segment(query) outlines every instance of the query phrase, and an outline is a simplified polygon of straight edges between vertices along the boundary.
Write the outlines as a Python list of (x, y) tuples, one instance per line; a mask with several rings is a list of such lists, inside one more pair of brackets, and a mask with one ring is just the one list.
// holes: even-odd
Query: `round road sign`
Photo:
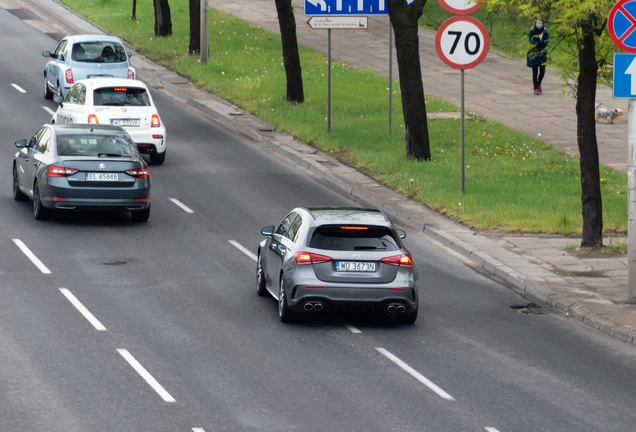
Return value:
[(619, 0), (612, 8), (609, 13), (607, 26), (611, 38), (618, 47), (627, 52), (636, 53), (636, 1), (632, 0)]
[(438, 0), (441, 6), (447, 11), (454, 14), (459, 15), (467, 15), (472, 13), (479, 9), (483, 4), (486, 0)]
[(483, 24), (474, 18), (467, 16), (454, 16), (445, 21), (440, 27), (436, 34), (436, 50), (438, 55), (444, 63), (453, 68), (458, 69), (470, 69), (481, 63), (486, 56), (489, 48), (489, 37), (486, 29)]

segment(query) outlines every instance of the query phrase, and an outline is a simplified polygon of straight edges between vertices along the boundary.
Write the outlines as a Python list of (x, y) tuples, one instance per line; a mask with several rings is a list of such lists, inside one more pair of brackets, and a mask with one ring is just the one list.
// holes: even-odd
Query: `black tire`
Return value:
[(399, 316), (397, 320), (398, 320), (399, 323), (411, 325), (415, 323), (417, 319), (418, 315), (418, 307), (416, 307), (416, 309), (412, 312), (408, 314)]
[(44, 98), (48, 100), (50, 100), (53, 98), (53, 94), (50, 90), (48, 86), (47, 79), (46, 75), (44, 75)]
[(291, 310), (288, 306), (285, 292), (284, 287), (284, 280), (281, 278), (279, 293), (279, 308), (278, 306), (280, 320), (284, 323), (290, 323), (296, 321), (297, 317), (297, 314)]
[(167, 151), (167, 149), (162, 153), (151, 153), (149, 156), (152, 165), (161, 165), (164, 163)]
[(39, 184), (35, 182), (33, 190), (33, 215), (36, 220), (42, 221), (50, 219), (52, 214), (52, 210), (45, 208), (42, 204), (41, 200)]
[(266, 288), (266, 283), (265, 278), (263, 273), (262, 262), (262, 257), (259, 251), (257, 260), (256, 279), (256, 291), (258, 296), (265, 296), (269, 293)]
[(150, 214), (150, 205), (149, 207), (143, 210), (131, 211), (131, 216), (134, 222), (144, 222), (148, 221)]
[(28, 196), (23, 193), (19, 188), (18, 176), (17, 167), (15, 164), (13, 167), (13, 197), (15, 201), (26, 201), (28, 200)]

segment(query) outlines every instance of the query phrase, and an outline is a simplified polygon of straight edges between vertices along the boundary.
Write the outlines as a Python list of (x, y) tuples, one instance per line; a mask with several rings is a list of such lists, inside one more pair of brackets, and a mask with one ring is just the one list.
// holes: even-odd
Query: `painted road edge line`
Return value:
[(419, 381), (430, 389), (436, 393), (441, 397), (445, 399), (454, 401), (455, 399), (439, 387), (422, 375), (408, 365), (397, 357), (385, 349), (380, 347), (376, 347), (376, 350), (382, 354)]
[(41, 106), (44, 110), (48, 112), (51, 116), (55, 115), (55, 112), (49, 108), (45, 106)]
[(178, 200), (174, 198), (169, 198), (173, 203), (182, 209), (186, 212), (191, 214), (195, 212), (194, 211)]
[(51, 274), (51, 272), (31, 251), (21, 240), (17, 239), (12, 239), (13, 241), (21, 250), (33, 263), (42, 273), (47, 274)]
[(257, 260), (257, 256), (239, 243), (237, 241), (233, 240), (228, 240), (228, 242), (256, 262)]
[(96, 330), (101, 331), (106, 331), (106, 329), (101, 323), (67, 288), (59, 288), (60, 291), (83, 316), (94, 326)]
[(176, 400), (162, 387), (142, 365), (125, 349), (116, 349), (120, 354), (144, 379), (162, 398), (166, 402), (176, 402)]
[(15, 88), (15, 89), (21, 93), (25, 93), (27, 92), (18, 85), (14, 83), (11, 83), (11, 86)]

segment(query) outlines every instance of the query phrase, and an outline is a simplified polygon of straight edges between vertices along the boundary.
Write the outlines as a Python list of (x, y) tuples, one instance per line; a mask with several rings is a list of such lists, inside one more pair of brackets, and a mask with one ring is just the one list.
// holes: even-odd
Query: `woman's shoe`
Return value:
[(542, 89), (541, 85), (538, 85), (538, 90), (539, 94), (542, 94)]
[(535, 88), (534, 90), (534, 94), (537, 95), (541, 94), (540, 93), (538, 88)]

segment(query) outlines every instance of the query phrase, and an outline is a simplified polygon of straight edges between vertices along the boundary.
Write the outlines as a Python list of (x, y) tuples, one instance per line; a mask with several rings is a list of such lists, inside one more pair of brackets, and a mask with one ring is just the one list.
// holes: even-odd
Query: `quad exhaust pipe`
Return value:
[(404, 313), (406, 309), (404, 305), (400, 304), (389, 304), (387, 307), (387, 312), (392, 313)]
[(324, 308), (323, 307), (322, 303), (318, 302), (307, 302), (303, 305), (303, 309), (306, 311), (320, 311)]

